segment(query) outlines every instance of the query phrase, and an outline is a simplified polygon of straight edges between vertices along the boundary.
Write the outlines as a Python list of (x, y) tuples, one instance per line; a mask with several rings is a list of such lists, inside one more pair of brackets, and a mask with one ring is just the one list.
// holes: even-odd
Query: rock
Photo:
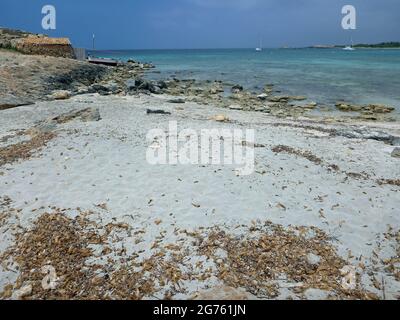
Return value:
[(135, 79), (128, 79), (127, 81), (126, 79), (125, 86), (126, 84), (126, 89), (129, 91), (134, 90), (136, 88)]
[(182, 98), (174, 98), (167, 101), (167, 102), (171, 103), (180, 104), (185, 103), (185, 100)]
[(370, 104), (365, 107), (366, 110), (369, 110), (373, 112), (374, 113), (389, 113), (396, 109), (393, 107), (380, 104)]
[(82, 112), (81, 117), (82, 121), (86, 122), (91, 121), (97, 121), (101, 120), (99, 109), (95, 108), (89, 108)]
[(32, 285), (29, 284), (29, 285), (24, 286), (17, 290), (13, 292), (12, 298), (16, 300), (19, 300), (25, 297), (30, 295), (32, 292)]
[(146, 112), (148, 114), (156, 114), (171, 115), (171, 113), (167, 111), (163, 110), (155, 110), (147, 109)]
[(400, 158), (400, 147), (395, 147), (391, 154), (391, 156), (396, 158)]
[(243, 110), (243, 106), (236, 104), (232, 104), (234, 105), (230, 105), (228, 108), (232, 110)]
[(268, 96), (268, 94), (264, 93), (261, 94), (256, 97), (261, 100), (266, 100)]
[(304, 96), (290, 96), (289, 98), (290, 100), (299, 101), (305, 100), (308, 98)]
[(229, 118), (224, 115), (217, 115), (213, 117), (213, 121), (214, 120), (218, 122), (225, 122), (229, 121)]
[(145, 79), (141, 78), (137, 78), (135, 81), (135, 86), (137, 90), (145, 91), (154, 92), (154, 85), (149, 81)]
[(276, 96), (274, 97), (270, 97), (267, 99), (271, 102), (286, 102), (291, 98), (288, 96)]
[(156, 82), (156, 84), (159, 88), (163, 90), (163, 89), (167, 89), (168, 87), (168, 85), (166, 81), (160, 80)]
[(57, 100), (62, 100), (69, 99), (71, 97), (71, 93), (69, 91), (65, 90), (57, 90), (52, 93), (51, 98)]
[(48, 119), (44, 121), (35, 126), (31, 129), (32, 133), (48, 133), (56, 129), (57, 125), (57, 122), (51, 119)]
[(243, 289), (240, 288), (236, 289), (232, 287), (221, 285), (222, 286), (217, 286), (211, 289), (198, 292), (195, 296), (193, 300), (226, 300), (230, 301), (235, 300), (255, 300), (256, 297), (247, 292)]
[(243, 91), (243, 87), (240, 85), (235, 85), (231, 88), (231, 92), (233, 93), (237, 93)]
[(342, 102), (339, 102), (334, 105), (341, 111), (347, 112), (352, 111), (360, 111), (364, 108), (362, 106), (354, 105)]
[(112, 81), (107, 82), (104, 86), (105, 89), (110, 92), (114, 94), (119, 92), (120, 90), (119, 86), (116, 82), (112, 80)]
[(307, 256), (307, 262), (312, 265), (314, 266), (319, 264), (321, 259), (320, 257), (312, 253), (309, 253)]
[(33, 102), (23, 98), (17, 97), (13, 96), (15, 95), (8, 94), (6, 95), (2, 95), (0, 98), (0, 110), (3, 110), (12, 108), (20, 106), (30, 105), (34, 103)]
[(100, 94), (101, 95), (107, 95), (109, 94), (109, 90), (106, 86), (99, 84), (94, 84), (90, 86), (89, 89), (90, 92), (95, 93), (95, 92)]

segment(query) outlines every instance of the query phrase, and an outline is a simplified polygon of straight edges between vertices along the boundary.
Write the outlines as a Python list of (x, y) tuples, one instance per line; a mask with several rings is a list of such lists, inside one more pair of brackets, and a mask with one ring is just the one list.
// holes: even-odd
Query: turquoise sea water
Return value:
[(155, 73), (147, 75), (151, 77), (169, 77), (201, 79), (222, 80), (240, 84), (255, 91), (261, 90), (266, 83), (272, 83), (285, 94), (306, 95), (311, 100), (321, 103), (331, 105), (340, 100), (361, 104), (366, 103), (382, 103), (394, 105), (400, 113), (400, 50), (392, 49), (361, 49), (354, 51), (346, 51), (339, 49), (313, 49), (266, 49), (262, 52), (257, 52), (253, 49), (195, 50), (150, 50), (116, 51), (95, 51), (93, 55), (124, 60), (132, 59), (145, 62), (150, 62), (156, 65)]

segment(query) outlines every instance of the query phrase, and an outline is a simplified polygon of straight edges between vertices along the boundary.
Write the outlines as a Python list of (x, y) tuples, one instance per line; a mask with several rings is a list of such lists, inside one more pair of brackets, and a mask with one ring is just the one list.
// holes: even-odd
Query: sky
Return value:
[[(400, 41), (400, 0), (106, 0), (0, 0), (0, 26), (60, 37), (69, 37), (75, 47), (92, 48), (92, 34), (96, 34), (96, 49), (174, 49), (197, 48), (252, 48), (258, 46), (261, 38), (265, 47), (279, 47), (283, 46), (298, 47), (320, 44), (347, 44), (352, 37), (355, 43), (374, 43), (386, 41)], [(343, 30), (341, 26), (342, 15), (341, 11), (343, 6), (348, 4), (353, 5), (357, 13), (357, 30)], [(56, 30), (43, 30), (41, 24), (43, 16), (41, 12), (44, 5), (53, 5), (56, 9)]]

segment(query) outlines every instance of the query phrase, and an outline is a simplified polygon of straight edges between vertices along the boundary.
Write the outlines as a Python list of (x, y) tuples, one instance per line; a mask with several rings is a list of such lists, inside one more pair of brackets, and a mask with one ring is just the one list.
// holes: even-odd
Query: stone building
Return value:
[(75, 58), (74, 50), (68, 38), (51, 38), (44, 36), (40, 36), (30, 35), (30, 36), (20, 39), (16, 45), (16, 50), (26, 54), (32, 54), (53, 56), (58, 57), (71, 58)]

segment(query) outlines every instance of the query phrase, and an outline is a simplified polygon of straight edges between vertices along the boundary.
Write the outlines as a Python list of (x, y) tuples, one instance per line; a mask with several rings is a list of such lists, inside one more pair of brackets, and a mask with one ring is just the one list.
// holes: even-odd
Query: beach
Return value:
[[(0, 289), (3, 299), (256, 299), (398, 299), (400, 295), (400, 274), (399, 270), (400, 238), (399, 194), (400, 160), (395, 151), (400, 144), (400, 124), (393, 116), (393, 108), (387, 105), (339, 101), (334, 113), (301, 96), (275, 92), (273, 84), (264, 84), (257, 94), (238, 85), (214, 79), (200, 80), (170, 78), (151, 80), (142, 76), (157, 66), (131, 61), (116, 69), (59, 58), (41, 58), (0, 51), (1, 72), (15, 78), (8, 63), (18, 61), (20, 67), (33, 59), (42, 59), (51, 66), (73, 65), (67, 73), (71, 81), (39, 82), (38, 88), (29, 88), (30, 94), (19, 94), (33, 82), (7, 82), (11, 94), (0, 113)], [(150, 130), (159, 128), (167, 132), (170, 121), (175, 121), (179, 129), (255, 130), (254, 171), (251, 175), (237, 175), (233, 165), (194, 164), (150, 165), (145, 157), (150, 144), (146, 136)], [(50, 277), (50, 289), (43, 285), (43, 277)], [(84, 67), (88, 70), (84, 75), (74, 72)], [(54, 268), (54, 274), (45, 270), (45, 265)], [(314, 113), (321, 107), (324, 112)]]

